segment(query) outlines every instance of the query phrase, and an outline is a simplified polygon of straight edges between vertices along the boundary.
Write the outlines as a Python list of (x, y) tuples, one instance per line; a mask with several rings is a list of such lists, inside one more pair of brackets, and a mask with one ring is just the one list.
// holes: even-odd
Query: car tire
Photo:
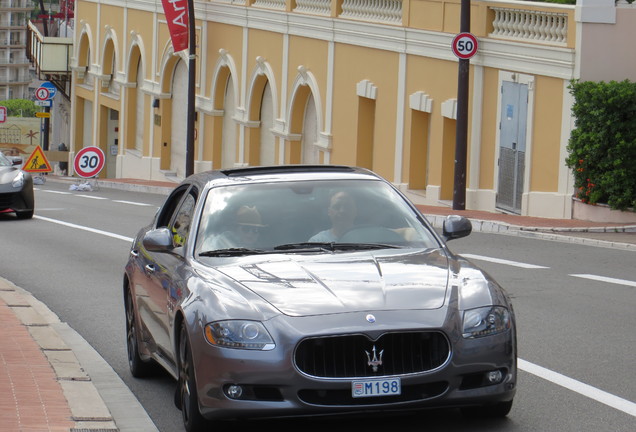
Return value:
[(197, 389), (191, 350), (185, 322), (180, 326), (178, 366), (179, 373), (178, 382), (179, 403), (182, 414), (185, 430), (188, 432), (195, 432), (204, 430), (208, 423), (200, 413)]
[(34, 214), (34, 210), (30, 210), (26, 211), (17, 211), (16, 214), (17, 218), (22, 220), (26, 219), (30, 219), (32, 218)]
[(493, 404), (486, 405), (474, 407), (465, 407), (461, 408), (461, 412), (463, 416), (470, 418), (502, 418), (507, 416), (511, 410), (513, 404), (513, 400), (504, 402), (500, 402)]
[(125, 306), (126, 322), (127, 353), (129, 368), (133, 377), (140, 378), (152, 375), (155, 370), (152, 360), (146, 360), (142, 359), (139, 353), (138, 326), (131, 292), (127, 289), (126, 296), (126, 302)]

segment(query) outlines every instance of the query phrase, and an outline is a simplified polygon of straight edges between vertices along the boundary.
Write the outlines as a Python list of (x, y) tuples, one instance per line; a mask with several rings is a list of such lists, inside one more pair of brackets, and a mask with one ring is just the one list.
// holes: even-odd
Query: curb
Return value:
[(60, 384), (71, 411), (71, 420), (75, 423), (74, 430), (80, 430), (119, 431), (111, 414), (89, 376), (84, 370), (73, 352), (66, 344), (55, 330), (55, 326), (61, 324), (60, 320), (42, 303), (30, 294), (3, 278), (0, 278), (0, 297), (13, 312), (21, 323), (25, 326), (48, 360)]
[(158, 430), (136, 398), (121, 381), (118, 375), (78, 333), (65, 323), (45, 305), (27, 291), (0, 277), (0, 297), (14, 313), (18, 319), (27, 329), (46, 357), (56, 376), (68, 403), (74, 425), (70, 432), (96, 431), (103, 432), (154, 432)]

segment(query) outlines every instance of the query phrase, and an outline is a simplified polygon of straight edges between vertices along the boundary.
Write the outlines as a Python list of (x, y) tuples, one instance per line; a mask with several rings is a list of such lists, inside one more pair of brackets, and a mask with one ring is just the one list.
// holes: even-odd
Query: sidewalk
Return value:
[[(78, 334), (29, 293), (0, 277), (0, 353), (0, 428), (3, 432), (84, 431), (107, 432), (111, 431), (156, 432), (156, 428), (141, 405), (117, 375)], [(474, 232), (491, 232), (636, 251), (636, 225), (622, 224), (606, 224), (575, 220), (546, 219), (470, 210), (457, 211), (447, 206), (416, 205), (436, 228), (441, 228), (446, 216), (452, 214), (463, 215), (471, 220)], [(167, 194), (173, 189), (176, 183), (145, 181), (129, 179), (94, 180), (97, 193), (100, 187)], [(78, 185), (82, 181), (78, 178), (47, 176), (45, 180)]]

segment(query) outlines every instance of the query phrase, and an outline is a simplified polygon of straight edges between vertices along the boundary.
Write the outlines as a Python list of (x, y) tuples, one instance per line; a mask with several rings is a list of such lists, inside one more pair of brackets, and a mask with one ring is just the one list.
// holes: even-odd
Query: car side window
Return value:
[(171, 229), (173, 236), (173, 245), (176, 247), (184, 246), (189, 235), (191, 226), (192, 218), (196, 202), (195, 196), (190, 192), (184, 199), (180, 207), (175, 216)]
[(167, 200), (160, 210), (157, 216), (156, 225), (155, 223), (156, 228), (168, 227), (170, 221), (172, 220), (179, 203), (187, 190), (187, 188), (185, 187), (178, 190), (175, 190)]

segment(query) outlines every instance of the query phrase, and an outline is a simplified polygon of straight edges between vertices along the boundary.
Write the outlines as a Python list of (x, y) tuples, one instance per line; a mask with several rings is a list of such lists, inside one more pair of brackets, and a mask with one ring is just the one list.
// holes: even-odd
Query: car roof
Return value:
[(197, 184), (201, 187), (210, 184), (217, 185), (251, 182), (300, 180), (317, 179), (340, 179), (361, 178), (380, 180), (380, 176), (365, 168), (342, 165), (279, 165), (277, 166), (255, 166), (207, 171), (194, 174), (187, 178), (184, 182)]

